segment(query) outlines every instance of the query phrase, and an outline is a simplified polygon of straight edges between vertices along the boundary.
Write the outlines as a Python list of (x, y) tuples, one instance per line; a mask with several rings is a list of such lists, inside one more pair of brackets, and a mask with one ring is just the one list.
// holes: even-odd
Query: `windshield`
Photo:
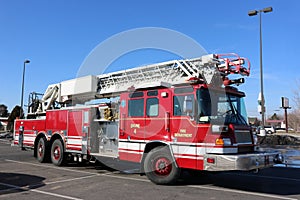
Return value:
[(235, 95), (219, 91), (204, 89), (206, 88), (202, 88), (197, 90), (198, 112), (198, 119), (199, 123), (203, 123), (226, 124), (247, 124), (247, 116), (243, 98)]

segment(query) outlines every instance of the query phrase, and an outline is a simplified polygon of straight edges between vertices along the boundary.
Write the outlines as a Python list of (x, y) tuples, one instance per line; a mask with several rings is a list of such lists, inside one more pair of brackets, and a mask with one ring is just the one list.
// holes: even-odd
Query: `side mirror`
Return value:
[(185, 96), (183, 104), (183, 112), (188, 114), (189, 116), (193, 111), (193, 102), (191, 96)]

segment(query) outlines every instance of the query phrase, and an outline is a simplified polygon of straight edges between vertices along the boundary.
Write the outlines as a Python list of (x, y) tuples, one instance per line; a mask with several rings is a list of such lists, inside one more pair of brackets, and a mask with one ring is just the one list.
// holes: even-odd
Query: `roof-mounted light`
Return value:
[(245, 83), (245, 79), (243, 78), (242, 78), (231, 80), (227, 78), (226, 77), (223, 81), (224, 86), (226, 86), (233, 85), (233, 84), (237, 85), (237, 86), (242, 84)]

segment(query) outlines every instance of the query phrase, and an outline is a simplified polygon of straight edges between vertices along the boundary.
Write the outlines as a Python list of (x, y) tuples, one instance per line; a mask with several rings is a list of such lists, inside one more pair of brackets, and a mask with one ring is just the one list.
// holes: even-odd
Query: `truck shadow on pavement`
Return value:
[[(251, 172), (239, 172), (235, 171), (215, 172), (194, 171), (190, 170), (186, 171), (184, 170), (178, 182), (173, 186), (184, 186), (191, 185), (209, 187), (214, 186), (225, 189), (259, 193), (263, 193), (277, 195), (300, 195), (300, 168), (273, 167), (261, 170), (257, 173)], [(87, 169), (96, 169), (99, 174), (103, 173), (112, 172), (118, 172), (115, 174), (122, 174), (130, 176), (134, 174), (139, 174), (135, 167), (129, 170), (130, 166), (124, 171), (119, 171), (102, 164), (98, 163), (97, 164), (81, 166)]]
[(295, 195), (300, 194), (300, 169), (286, 168), (271, 168), (262, 170), (258, 173), (242, 172), (220, 172), (216, 173), (204, 172), (192, 172), (187, 175), (183, 175), (183, 178), (179, 181), (178, 185), (211, 185), (228, 189), (246, 191), (248, 192), (265, 193), (277, 195)]
[(29, 190), (34, 189), (41, 187), (45, 185), (43, 182), (46, 179), (43, 177), (35, 176), (23, 174), (15, 173), (1, 173), (0, 171), (0, 195), (14, 193), (29, 191)]

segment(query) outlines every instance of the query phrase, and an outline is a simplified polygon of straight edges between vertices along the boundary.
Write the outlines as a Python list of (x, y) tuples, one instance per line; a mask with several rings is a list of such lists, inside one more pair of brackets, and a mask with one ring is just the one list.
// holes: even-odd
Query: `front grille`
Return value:
[(238, 149), (238, 153), (247, 153), (255, 151), (254, 150), (254, 146), (239, 146)]
[(254, 146), (252, 144), (252, 136), (250, 131), (248, 130), (235, 130), (235, 134), (236, 142), (238, 145), (238, 153), (244, 153), (253, 152), (254, 150)]
[(251, 132), (248, 130), (235, 130), (235, 136), (237, 145), (238, 144), (252, 144), (252, 139)]

